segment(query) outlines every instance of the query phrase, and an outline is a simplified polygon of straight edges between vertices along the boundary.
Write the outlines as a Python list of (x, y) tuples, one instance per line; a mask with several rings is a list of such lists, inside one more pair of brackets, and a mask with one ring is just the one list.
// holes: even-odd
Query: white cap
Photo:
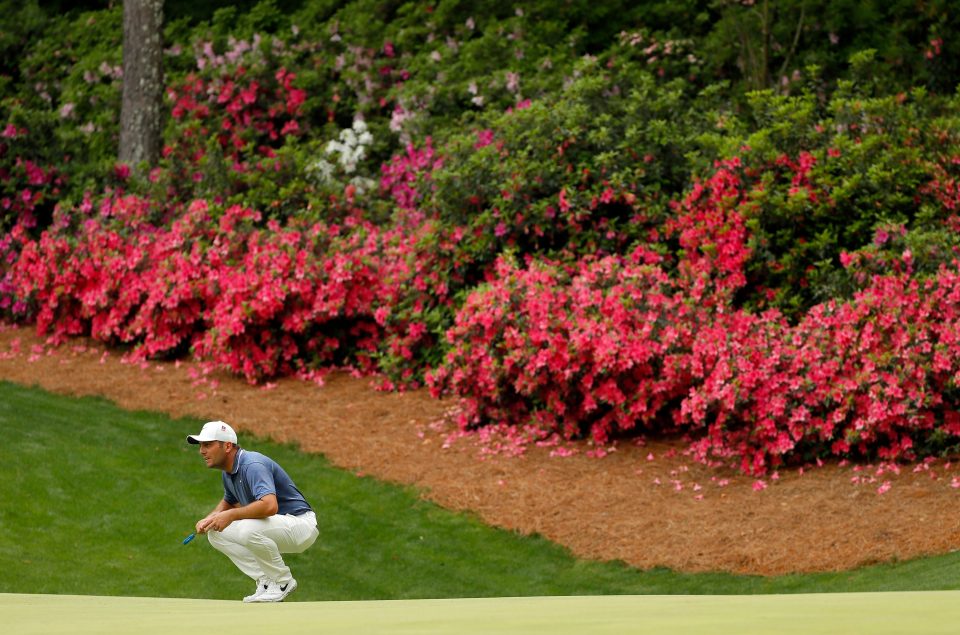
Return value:
[(196, 435), (187, 435), (187, 442), (193, 444), (210, 441), (219, 441), (230, 442), (237, 446), (237, 436), (232, 427), (222, 421), (211, 421), (205, 423), (200, 433)]

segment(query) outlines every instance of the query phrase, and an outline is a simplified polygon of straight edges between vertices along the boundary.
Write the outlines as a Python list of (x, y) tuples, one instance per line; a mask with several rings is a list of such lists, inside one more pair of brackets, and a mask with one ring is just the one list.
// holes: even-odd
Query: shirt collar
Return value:
[(240, 458), (244, 451), (242, 448), (238, 448), (238, 451), (234, 459), (233, 465), (230, 474), (231, 476), (236, 475), (239, 469)]

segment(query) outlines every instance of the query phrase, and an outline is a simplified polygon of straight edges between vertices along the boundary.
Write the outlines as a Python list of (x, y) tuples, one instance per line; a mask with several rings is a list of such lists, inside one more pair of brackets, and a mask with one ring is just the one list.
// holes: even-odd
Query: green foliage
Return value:
[(115, 9), (40, 18), (41, 14), (31, 13), (28, 6), (22, 10), (28, 29), (35, 30), (29, 43), (19, 54), (17, 71), (7, 79), (7, 86), (0, 96), (0, 120), (4, 125), (12, 124), (26, 131), (25, 144), (8, 153), (6, 159), (13, 161), (18, 157), (29, 160), (45, 169), (54, 168), (63, 177), (57, 195), (50, 200), (50, 208), (60, 199), (79, 199), (85, 189), (99, 189), (110, 177), (116, 159), (122, 67), (121, 50), (121, 10)]
[(437, 170), (425, 193), (424, 207), (436, 213), (445, 224), (463, 228), (464, 239), (458, 243), (456, 261), (475, 270), (467, 279), (475, 279), (505, 249), (521, 255), (543, 254), (567, 259), (583, 253), (619, 253), (636, 240), (644, 240), (666, 218), (668, 200), (682, 191), (690, 176), (686, 154), (695, 148), (695, 133), (702, 124), (680, 79), (664, 84), (634, 63), (625, 61), (608, 70), (595, 61), (585, 60), (576, 66), (572, 83), (552, 99), (535, 100), (527, 106), (502, 114), (474, 119), (467, 130), (446, 140), (443, 168)]
[(746, 90), (773, 89), (783, 92), (795, 92), (804, 68), (815, 65), (823, 69), (825, 80), (830, 84), (844, 78), (849, 57), (863, 50), (874, 49), (883, 68), (877, 77), (891, 87), (924, 86), (942, 93), (951, 92), (956, 87), (958, 18), (950, 0), (936, 0), (919, 4), (910, 0), (760, 0), (745, 2), (734, 0), (711, 0), (710, 5), (711, 25), (703, 32), (702, 50), (712, 75), (737, 79)]
[(11, 81), (19, 74), (20, 66), (17, 62), (25, 50), (29, 48), (32, 41), (41, 35), (46, 19), (36, 0), (30, 0), (26, 2), (14, 0), (1, 0), (0, 5), (0, 75), (2, 83), (3, 93), (7, 88), (6, 83)]
[(937, 188), (956, 171), (952, 159), (960, 149), (955, 127), (959, 103), (955, 98), (937, 96), (923, 89), (890, 93), (876, 83), (875, 55), (869, 51), (853, 56), (850, 75), (828, 96), (821, 93), (818, 71), (812, 67), (801, 92), (795, 95), (782, 95), (770, 90), (747, 93), (745, 109), (736, 116), (726, 113), (716, 114), (719, 130), (702, 136), (699, 143), (720, 156), (737, 155), (743, 159), (745, 180), (754, 183), (744, 210), (752, 236), (753, 259), (748, 265), (749, 286), (741, 300), (755, 307), (775, 306), (794, 316), (829, 298), (848, 298), (859, 285), (841, 263), (841, 254), (871, 248), (877, 231), (902, 226), (911, 236), (905, 243), (917, 247), (913, 254), (917, 271), (931, 273), (954, 256), (955, 236), (946, 226), (954, 203), (943, 204)]

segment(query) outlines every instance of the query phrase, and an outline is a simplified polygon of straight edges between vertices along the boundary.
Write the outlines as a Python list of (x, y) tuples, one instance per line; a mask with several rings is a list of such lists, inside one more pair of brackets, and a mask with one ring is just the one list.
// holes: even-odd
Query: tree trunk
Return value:
[(162, 18), (163, 0), (123, 0), (123, 86), (120, 125), (119, 161), (137, 169), (144, 163), (151, 167), (158, 160), (162, 141), (161, 112), (163, 91), (162, 52)]

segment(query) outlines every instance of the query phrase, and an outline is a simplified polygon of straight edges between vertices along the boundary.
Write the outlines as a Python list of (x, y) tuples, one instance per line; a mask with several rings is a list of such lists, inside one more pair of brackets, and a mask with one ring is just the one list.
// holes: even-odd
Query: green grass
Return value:
[(909, 632), (927, 635), (955, 635), (960, 617), (960, 591), (929, 592), (755, 595), (587, 596), (403, 600), (352, 602), (287, 602), (277, 605), (244, 605), (235, 601), (189, 599), (0, 594), (0, 612), (5, 632), (26, 635), (161, 635), (192, 632), (201, 624), (229, 624), (230, 635), (260, 635), (265, 632), (322, 633), (362, 633), (366, 635), (395, 635), (402, 632), (423, 635), (527, 635), (547, 633), (551, 635), (703, 635), (902, 635)]
[[(0, 482), (4, 487), (0, 499), (0, 592), (236, 599), (250, 592), (250, 582), (201, 537), (185, 547), (181, 541), (222, 495), (219, 472), (208, 470), (184, 437), (200, 428), (197, 420), (174, 420), (159, 414), (124, 411), (101, 399), (74, 399), (0, 382)], [(841, 573), (768, 578), (722, 574), (683, 574), (661, 569), (642, 571), (618, 563), (581, 561), (550, 541), (487, 527), (470, 515), (451, 513), (419, 498), (415, 490), (383, 483), (331, 467), (323, 457), (300, 452), (294, 447), (241, 437), (241, 444), (271, 456), (287, 469), (318, 513), (321, 536), (306, 553), (286, 557), (301, 585), (295, 600), (345, 600), (601, 594), (731, 594), (960, 589), (960, 553)]]

